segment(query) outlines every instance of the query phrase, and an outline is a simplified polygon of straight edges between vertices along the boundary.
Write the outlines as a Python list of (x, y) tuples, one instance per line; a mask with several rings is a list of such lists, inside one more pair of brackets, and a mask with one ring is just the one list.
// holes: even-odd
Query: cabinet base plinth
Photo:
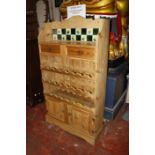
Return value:
[(85, 132), (73, 127), (72, 125), (62, 122), (47, 114), (46, 115), (45, 117), (47, 122), (51, 124), (54, 124), (58, 126), (64, 130), (72, 134), (73, 135), (77, 136), (83, 139), (92, 145), (94, 145), (97, 138), (101, 132), (103, 128), (103, 125), (101, 126), (97, 133), (92, 135), (88, 133)]

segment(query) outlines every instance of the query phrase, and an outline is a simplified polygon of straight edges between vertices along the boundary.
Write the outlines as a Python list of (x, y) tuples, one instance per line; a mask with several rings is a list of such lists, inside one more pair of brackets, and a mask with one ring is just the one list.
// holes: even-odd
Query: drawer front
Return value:
[(60, 46), (58, 45), (48, 45), (42, 44), (41, 46), (40, 44), (41, 50), (41, 52), (47, 52), (55, 55), (60, 54)]
[(68, 56), (70, 57), (74, 57), (88, 59), (94, 59), (95, 57), (95, 49), (93, 48), (85, 48), (79, 47), (81, 48), (77, 47), (67, 47)]

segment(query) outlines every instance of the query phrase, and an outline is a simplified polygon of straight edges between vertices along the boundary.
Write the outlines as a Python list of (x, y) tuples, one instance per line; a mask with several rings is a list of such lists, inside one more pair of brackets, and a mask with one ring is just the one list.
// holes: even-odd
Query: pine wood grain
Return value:
[[(70, 133), (80, 137), (92, 144), (94, 144), (97, 137), (102, 129), (103, 125), (102, 119), (103, 117), (106, 83), (107, 71), (108, 55), (109, 33), (109, 21), (105, 19), (99, 19), (95, 20), (89, 19), (85, 19), (81, 17), (73, 17), (69, 19), (61, 22), (46, 23), (40, 33), (38, 37), (41, 63), (42, 77), (43, 84), (47, 110), (46, 119), (49, 123), (53, 123), (57, 125)], [(83, 42), (75, 41), (74, 43), (70, 41), (56, 41), (52, 40), (52, 33), (51, 29), (56, 28), (74, 28), (88, 28), (99, 27), (99, 33), (96, 42)], [(51, 50), (48, 48), (51, 47)]]

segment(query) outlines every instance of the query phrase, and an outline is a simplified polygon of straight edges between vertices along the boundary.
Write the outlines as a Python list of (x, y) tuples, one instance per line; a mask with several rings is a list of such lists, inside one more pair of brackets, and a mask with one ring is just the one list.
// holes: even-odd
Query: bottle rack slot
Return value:
[(59, 91), (55, 91), (57, 92), (50, 93), (46, 93), (44, 94), (52, 97), (54, 97), (63, 101), (74, 104), (77, 105), (75, 104), (80, 104), (84, 106), (91, 107), (91, 108), (94, 107), (94, 102), (93, 101), (89, 99), (90, 100), (82, 98), (76, 96), (72, 94), (66, 93)]
[(58, 87), (55, 85), (50, 85), (47, 83), (43, 83), (45, 89), (44, 92), (49, 94), (54, 92), (58, 92), (57, 91), (62, 93), (66, 94), (66, 93), (70, 95), (76, 96), (84, 100), (93, 101), (94, 101), (94, 94), (87, 93), (85, 92), (81, 92), (77, 89), (71, 90), (73, 89), (68, 89), (60, 87)]
[(94, 93), (94, 89), (89, 87), (90, 88), (85, 88), (85, 89), (77, 87), (63, 83), (60, 83), (56, 81), (49, 80), (47, 81), (43, 79), (44, 84), (45, 83), (52, 84), (52, 85), (57, 86), (64, 90), (70, 89), (68, 90), (75, 91), (77, 93), (84, 94), (82, 93), (87, 93), (91, 95)]
[(108, 55), (109, 29), (109, 21), (104, 19), (91, 20), (85, 19), (79, 16), (75, 16), (67, 20), (62, 20), (61, 22), (45, 23), (41, 30), (38, 38), (40, 55), (40, 64), (42, 75), (42, 80), (45, 99), (47, 110), (46, 119), (49, 123), (53, 123), (59, 126), (63, 129), (84, 139), (94, 145), (97, 137), (101, 131), (103, 123), (102, 121), (103, 113), (102, 114), (104, 104), (105, 96), (106, 78)]
[(83, 78), (92, 79), (94, 79), (95, 75), (93, 74), (95, 73), (83, 72), (76, 71), (64, 69), (53, 67), (48, 66), (44, 67), (41, 66), (41, 69), (44, 70), (50, 71), (63, 74), (71, 75)]

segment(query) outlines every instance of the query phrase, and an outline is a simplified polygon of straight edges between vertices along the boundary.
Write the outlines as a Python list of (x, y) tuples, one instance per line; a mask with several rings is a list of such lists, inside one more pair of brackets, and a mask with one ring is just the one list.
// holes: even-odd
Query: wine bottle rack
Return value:
[[(40, 57), (40, 64), (42, 75), (42, 80), (43, 84), (47, 110), (46, 119), (49, 123), (53, 123), (57, 125), (67, 131), (88, 141), (89, 143), (94, 144), (97, 137), (101, 131), (103, 126), (102, 118), (103, 114), (106, 84), (107, 69), (108, 55), (109, 25), (109, 21), (105, 19), (91, 20), (93, 19), (86, 19), (77, 16), (64, 21), (58, 22), (46, 23), (40, 33), (38, 39), (39, 43)], [(77, 33), (74, 40), (73, 37), (74, 29)], [(88, 34), (83, 35), (86, 31)], [(81, 36), (79, 40), (79, 32)]]

